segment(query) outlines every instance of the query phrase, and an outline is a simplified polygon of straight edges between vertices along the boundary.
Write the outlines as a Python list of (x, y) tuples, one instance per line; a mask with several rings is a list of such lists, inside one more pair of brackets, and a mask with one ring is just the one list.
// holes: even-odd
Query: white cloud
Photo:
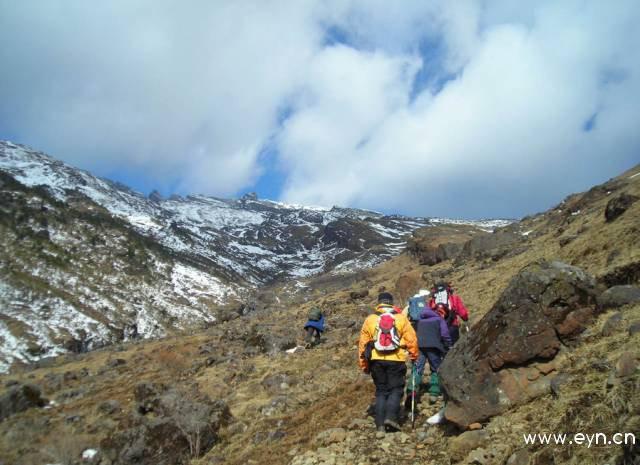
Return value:
[[(476, 17), (483, 25), (477, 42), (460, 40), (477, 29), (473, 24), (450, 30), (453, 61), (445, 60), (441, 72), (451, 70), (451, 63), (465, 63), (460, 75), (435, 96), (426, 89), (414, 103), (392, 98), (396, 104), (382, 107), (382, 113), (373, 113), (378, 123), (372, 132), (359, 113), (337, 120), (335, 116), (345, 105), (332, 103), (331, 93), (324, 93), (315, 104), (301, 109), (292, 120), (332, 121), (331, 136), (293, 125), (285, 126), (282, 139), (304, 141), (297, 147), (291, 144), (285, 147), (286, 159), (295, 159), (291, 177), (294, 182), (286, 192), (287, 200), (330, 204), (334, 202), (420, 214), (515, 215), (553, 204), (563, 195), (602, 180), (639, 161), (637, 132), (631, 128), (640, 122), (638, 106), (628, 103), (640, 97), (637, 57), (627, 51), (629, 44), (638, 43), (635, 22), (640, 16), (634, 3), (618, 3), (615, 10), (601, 3), (567, 2), (542, 5), (512, 23), (502, 14), (496, 24), (487, 24), (488, 19)], [(331, 150), (326, 150), (324, 163), (305, 158), (311, 149), (319, 153), (326, 147), (329, 138)], [(594, 131), (584, 132), (584, 123), (597, 112)], [(615, 83), (603, 84), (603, 75), (620, 76)], [(377, 101), (386, 101), (384, 88), (376, 88)], [(393, 89), (407, 91), (404, 82), (399, 80)], [(361, 64), (358, 68), (363, 75), (372, 74)], [(367, 140), (357, 146), (356, 140)]]
[[(287, 178), (282, 197), (288, 201), (330, 205), (339, 204), (425, 215), (476, 216), (516, 215), (546, 208), (568, 193), (589, 187), (640, 161), (639, 111), (640, 61), (633, 47), (639, 42), (640, 5), (635, 1), (621, 0), (614, 4), (580, 0), (521, 2), (506, 0), (455, 2), (446, 1), (320, 0), (305, 2), (221, 1), (217, 2), (117, 1), (96, 4), (79, 1), (19, 2), (0, 0), (0, 41), (11, 46), (0, 48), (0, 101), (0, 130), (83, 167), (109, 172), (124, 167), (141, 170), (159, 184), (163, 181), (183, 191), (229, 196), (252, 185), (263, 171), (258, 154), (267, 143), (279, 148), (278, 161)], [(325, 43), (326, 30), (347, 43)], [(289, 117), (280, 125), (279, 117), (285, 108)], [(592, 117), (592, 131), (583, 129)]]

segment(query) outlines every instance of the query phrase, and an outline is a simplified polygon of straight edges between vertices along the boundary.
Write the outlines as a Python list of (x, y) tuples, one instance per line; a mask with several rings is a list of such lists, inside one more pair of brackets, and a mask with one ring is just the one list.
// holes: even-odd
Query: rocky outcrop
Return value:
[(496, 260), (516, 251), (519, 253), (526, 250), (515, 246), (523, 242), (527, 239), (519, 234), (506, 230), (497, 230), (492, 233), (479, 234), (474, 237), (465, 243), (461, 251), (456, 258), (456, 263), (463, 263), (473, 258), (480, 259), (490, 258)]
[(597, 311), (596, 299), (597, 293), (595, 279), (580, 269), (558, 262), (548, 262), (540, 261), (527, 266), (516, 275), (489, 313), (473, 328), (468, 337), (460, 341), (447, 356), (440, 370), (443, 385), (449, 397), (445, 414), (449, 420), (464, 428), (474, 422), (482, 421), (504, 411), (510, 407), (527, 401), (539, 395), (550, 392), (550, 381), (555, 374), (553, 368), (539, 362), (552, 360), (564, 344), (571, 344), (593, 318)]
[(0, 421), (10, 416), (34, 407), (42, 407), (47, 404), (47, 400), (41, 397), (41, 391), (37, 386), (30, 384), (18, 384), (9, 387), (7, 391), (0, 396)]
[(134, 396), (137, 402), (137, 413), (126, 417), (121, 423), (118, 433), (103, 440), (101, 446), (106, 462), (113, 465), (137, 464), (162, 465), (186, 464), (193, 458), (198, 457), (211, 448), (218, 439), (218, 431), (231, 420), (231, 414), (226, 404), (221, 401), (214, 401), (197, 392), (185, 392), (157, 384), (141, 383), (134, 389)]
[(620, 216), (634, 203), (640, 198), (636, 196), (623, 193), (618, 196), (610, 200), (607, 204), (605, 210), (605, 218), (607, 222), (612, 222)]
[(633, 303), (640, 302), (640, 287), (631, 285), (622, 285), (618, 286), (613, 286), (600, 295), (597, 302), (604, 308), (616, 308)]

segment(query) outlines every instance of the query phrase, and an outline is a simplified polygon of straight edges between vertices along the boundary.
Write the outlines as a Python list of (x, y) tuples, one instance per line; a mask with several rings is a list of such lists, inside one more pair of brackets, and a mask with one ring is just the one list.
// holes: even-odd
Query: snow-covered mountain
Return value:
[[(197, 195), (164, 199), (155, 194), (147, 197), (115, 182), (101, 179), (24, 146), (0, 141), (0, 224), (2, 251), (0, 255), (0, 370), (6, 370), (14, 360), (28, 361), (69, 350), (83, 350), (135, 336), (162, 336), (166, 331), (215, 322), (225, 304), (245, 301), (249, 292), (271, 282), (302, 278), (324, 272), (339, 273), (373, 266), (402, 251), (411, 232), (421, 227), (452, 220), (389, 216), (359, 209), (305, 207), (258, 199), (253, 194), (234, 201)], [(468, 222), (489, 229), (504, 224), (500, 221)]]

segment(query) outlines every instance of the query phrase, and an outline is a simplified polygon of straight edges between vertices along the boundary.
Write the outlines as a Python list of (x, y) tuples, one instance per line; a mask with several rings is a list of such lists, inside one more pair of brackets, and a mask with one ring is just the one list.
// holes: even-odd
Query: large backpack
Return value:
[(322, 318), (322, 312), (318, 307), (313, 307), (309, 313), (308, 318), (308, 319), (314, 321), (320, 321)]
[(398, 333), (395, 323), (395, 316), (391, 313), (384, 313), (378, 317), (375, 336), (374, 337), (374, 346), (377, 351), (382, 352), (391, 352), (397, 350), (400, 346), (400, 341), (401, 339)]
[(432, 299), (435, 304), (441, 303), (449, 305), (449, 297), (452, 293), (452, 289), (448, 284), (444, 283), (436, 284), (432, 290)]
[(426, 307), (426, 302), (424, 296), (418, 296), (410, 299), (409, 302), (408, 316), (411, 321), (418, 321), (422, 312)]

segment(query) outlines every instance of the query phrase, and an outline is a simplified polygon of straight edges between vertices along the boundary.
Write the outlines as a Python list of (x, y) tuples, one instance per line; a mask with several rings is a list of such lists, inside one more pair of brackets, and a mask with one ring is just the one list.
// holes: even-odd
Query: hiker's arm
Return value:
[(454, 311), (460, 316), (462, 320), (467, 321), (469, 316), (468, 311), (459, 295), (456, 295), (456, 304), (454, 308)]
[(410, 359), (415, 362), (418, 359), (419, 351), (416, 333), (409, 321), (407, 320), (404, 326), (403, 336), (402, 337), (404, 341), (404, 345), (409, 353)]
[(373, 336), (370, 332), (368, 325), (368, 317), (363, 324), (360, 335), (359, 342), (359, 346), (358, 361), (359, 367), (363, 370), (368, 370), (368, 365), (366, 361), (363, 357), (367, 343), (373, 339)]

